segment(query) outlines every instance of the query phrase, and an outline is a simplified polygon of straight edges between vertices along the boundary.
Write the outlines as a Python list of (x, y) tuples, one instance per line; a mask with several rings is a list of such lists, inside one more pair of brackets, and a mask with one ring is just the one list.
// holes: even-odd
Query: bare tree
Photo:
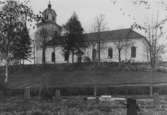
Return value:
[(95, 18), (95, 22), (93, 26), (93, 32), (97, 32), (97, 40), (98, 38), (97, 42), (97, 46), (98, 58), (98, 62), (100, 62), (101, 58), (100, 60), (101, 51), (100, 53), (101, 45), (101, 32), (107, 30), (108, 29), (107, 24), (105, 18), (106, 17), (102, 14), (101, 14)]
[(121, 39), (113, 43), (116, 45), (117, 52), (118, 50), (118, 58), (119, 64), (122, 60), (121, 58), (122, 50), (127, 50), (125, 49), (129, 48), (129, 46), (133, 43), (127, 39), (123, 39), (125, 40)]
[(36, 41), (37, 46), (42, 48), (42, 64), (45, 64), (46, 62), (46, 56), (45, 58), (46, 49), (47, 39), (49, 36), (50, 35), (48, 29), (43, 27), (44, 28), (42, 28), (38, 30), (37, 30), (35, 35), (36, 35), (35, 39), (36, 38), (35, 42)]
[[(153, 68), (154, 68), (160, 59), (161, 58), (161, 54), (165, 52), (164, 51), (165, 46), (160, 42), (163, 37), (165, 38), (164, 29), (164, 24), (166, 23), (167, 19), (165, 16), (164, 18), (164, 12), (166, 12), (167, 4), (166, 0), (131, 0), (130, 1), (135, 8), (139, 7), (146, 11), (146, 12), (150, 14), (147, 16), (152, 16), (152, 17), (146, 17), (152, 19), (146, 22), (143, 23), (147, 23), (143, 25), (139, 24), (134, 24), (133, 26), (133, 30), (134, 28), (145, 32), (145, 35), (147, 40), (149, 44), (149, 47), (146, 49), (148, 53), (150, 59), (150, 63)], [(118, 0), (110, 0), (113, 4), (113, 5), (117, 5), (121, 2)], [(155, 14), (155, 11), (157, 11), (157, 16), (156, 14), (153, 18), (153, 14)], [(135, 16), (133, 18), (134, 21), (136, 21)], [(129, 13), (128, 13), (128, 15), (133, 15)], [(123, 10), (122, 8), (119, 9)], [(131, 18), (132, 16), (128, 17)], [(122, 13), (125, 14), (125, 12)], [(138, 15), (137, 12), (136, 14)], [(162, 13), (161, 15), (159, 14)], [(150, 15), (151, 13), (152, 15)], [(144, 18), (145, 20), (145, 17)]]
[[(144, 30), (145, 31), (145, 35), (149, 45), (146, 50), (148, 54), (150, 59), (150, 63), (152, 68), (155, 68), (159, 61), (160, 61), (161, 57), (164, 52), (165, 46), (162, 42), (160, 42), (164, 36), (163, 28), (163, 24), (167, 21), (167, 19), (164, 19), (160, 21), (158, 21), (158, 15), (156, 18), (156, 21), (151, 21), (151, 23), (147, 23), (147, 25), (143, 26), (139, 25), (135, 23), (132, 27), (134, 29)], [(154, 17), (153, 19), (155, 19)]]

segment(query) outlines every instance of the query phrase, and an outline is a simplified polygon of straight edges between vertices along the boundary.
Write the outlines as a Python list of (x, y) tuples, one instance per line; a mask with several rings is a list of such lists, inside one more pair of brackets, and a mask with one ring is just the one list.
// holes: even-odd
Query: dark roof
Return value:
[(41, 22), (37, 24), (37, 27), (45, 25), (50, 24), (57, 26), (61, 31), (62, 27), (56, 23), (52, 21), (44, 21), (46, 22)]
[[(130, 39), (134, 39), (138, 38), (136, 39), (146, 38), (140, 34), (136, 32), (131, 29), (119, 29), (121, 30), (106, 31), (100, 32), (100, 35), (98, 32), (92, 33), (88, 33), (86, 34), (86, 38), (84, 38), (88, 41), (95, 41), (100, 39), (101, 40), (105, 41), (108, 40), (106, 41), (111, 40), (117, 40)], [(101, 35), (100, 36), (100, 37), (97, 36)]]
[(51, 13), (53, 15), (57, 16), (56, 12), (54, 12), (56, 11), (51, 8), (48, 8), (44, 10), (43, 15), (45, 15), (49, 13)]
[(65, 42), (64, 39), (65, 41), (65, 37), (63, 36), (61, 36), (57, 39), (53, 39), (47, 42), (46, 45), (48, 46), (61, 45)]
[[(85, 40), (83, 41), (98, 41), (100, 39), (102, 41), (114, 41), (128, 39), (143, 39), (149, 44), (148, 40), (142, 35), (136, 32), (131, 29), (119, 29), (121, 30), (106, 31), (100, 32), (100, 38), (99, 36), (98, 38), (99, 34), (98, 32), (90, 33), (86, 33), (84, 38)], [(52, 46), (58, 44), (62, 44), (64, 42), (65, 36), (62, 36), (60, 37), (61, 41), (62, 42), (53, 40), (48, 41), (47, 45)]]

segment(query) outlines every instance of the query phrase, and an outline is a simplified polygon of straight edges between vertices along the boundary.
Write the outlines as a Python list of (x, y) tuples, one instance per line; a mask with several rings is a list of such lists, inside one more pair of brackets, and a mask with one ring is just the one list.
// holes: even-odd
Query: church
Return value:
[[(127, 62), (142, 63), (146, 63), (150, 61), (148, 50), (149, 46), (149, 43), (146, 38), (142, 35), (129, 28), (125, 29), (122, 29), (109, 31), (105, 31), (98, 33), (97, 32), (91, 33), (85, 33), (85, 41), (88, 45), (88, 46), (82, 49), (83, 54), (81, 60), (82, 62), (95, 61), (99, 59), (100, 59), (101, 62), (121, 62), (119, 61)], [(45, 59), (47, 64), (62, 63), (67, 63), (65, 60), (63, 53), (63, 49), (61, 46), (57, 46), (52, 42), (53, 38), (51, 37), (52, 32), (56, 32), (61, 36), (63, 36), (65, 31), (64, 30), (59, 24), (58, 26), (56, 19), (57, 19), (57, 15), (55, 11), (52, 8), (51, 2), (50, 4), (49, 2), (48, 7), (48, 8), (44, 10), (42, 14), (43, 18), (45, 21), (45, 23), (39, 23), (37, 26), (37, 31), (38, 31), (43, 28), (47, 29), (50, 34), (50, 36), (47, 36), (47, 41), (48, 43), (46, 47), (46, 51), (45, 55), (46, 59)], [(42, 62), (42, 48), (40, 47), (36, 47), (35, 54), (35, 63), (37, 64), (41, 64)], [(74, 62), (78, 62), (78, 57), (76, 54), (74, 57)], [(69, 60), (70, 63), (72, 63), (72, 55), (70, 55)], [(97, 35), (100, 34), (100, 37)]]

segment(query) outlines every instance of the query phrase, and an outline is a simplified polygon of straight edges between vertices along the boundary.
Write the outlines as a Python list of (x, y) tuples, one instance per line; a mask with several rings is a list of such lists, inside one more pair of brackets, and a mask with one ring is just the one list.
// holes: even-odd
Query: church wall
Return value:
[(36, 49), (35, 56), (35, 64), (42, 64), (42, 49), (38, 49), (40, 48)]
[[(49, 64), (54, 64), (54, 62), (52, 62), (52, 53), (55, 51), (55, 63), (66, 63), (64, 60), (63, 51), (62, 53), (62, 48), (60, 47), (56, 47), (54, 51), (54, 48), (52, 47), (47, 47), (45, 54), (46, 59), (46, 63)], [(42, 49), (38, 49), (36, 52), (36, 56), (35, 61), (36, 64), (42, 64)]]
[(54, 64), (54, 62), (52, 62), (52, 53), (55, 52), (55, 63), (66, 63), (64, 60), (63, 52), (61, 47), (55, 47), (55, 49), (52, 47), (48, 47), (46, 51), (46, 62), (50, 64)]
[(46, 63), (50, 64), (53, 63), (51, 59), (53, 58), (51, 57), (53, 50), (54, 52), (53, 48), (49, 47), (46, 49)]
[[(134, 39), (130, 41), (129, 47), (123, 48), (123, 50), (121, 52), (121, 60), (126, 61), (132, 60), (130, 61), (134, 62), (148, 62), (149, 60), (147, 56), (147, 52), (146, 49), (148, 45), (145, 41), (144, 39)], [(104, 62), (118, 62), (118, 51), (114, 42), (112, 41), (107, 41), (109, 42), (105, 42), (101, 43), (101, 61)], [(84, 50), (84, 56), (86, 56), (90, 58), (91, 60), (92, 58), (92, 52), (94, 47), (97, 51), (97, 44), (95, 45), (91, 44), (89, 47)], [(136, 47), (136, 56), (135, 58), (131, 58), (131, 47), (134, 46)], [(113, 56), (111, 59), (108, 55), (108, 48), (112, 48), (113, 50)], [(99, 58), (97, 57), (98, 55), (98, 51), (97, 54), (96, 58)]]
[[(144, 39), (134, 39), (130, 41), (130, 46), (123, 49), (122, 48), (121, 55), (121, 60), (123, 61), (140, 62), (148, 62), (149, 60), (148, 55), (147, 57), (147, 52), (146, 50), (148, 45)], [(101, 62), (118, 62), (118, 51), (114, 42), (110, 41), (106, 42), (101, 43)], [(66, 63), (66, 61), (64, 61), (63, 51), (61, 47), (56, 47), (55, 49), (52, 47), (48, 47), (46, 50), (46, 63), (51, 64), (53, 64), (54, 62), (52, 62), (52, 52), (54, 52), (55, 50), (55, 63), (60, 63)], [(94, 48), (97, 52), (97, 49), (97, 44), (93, 43), (94, 44), (90, 44), (87, 48), (83, 49), (84, 54), (83, 57), (89, 57), (92, 61), (92, 52)], [(42, 62), (42, 51), (41, 49), (36, 52), (36, 63), (41, 64)], [(136, 57), (134, 58), (131, 57), (131, 47), (134, 46), (136, 47)], [(111, 48), (113, 49), (113, 56), (111, 59), (108, 55), (108, 49)], [(70, 55), (69, 60), (70, 63), (72, 63), (72, 55)], [(77, 62), (77, 57), (75, 54), (74, 58), (74, 62)], [(98, 51), (97, 53), (96, 51), (96, 59), (98, 59)]]

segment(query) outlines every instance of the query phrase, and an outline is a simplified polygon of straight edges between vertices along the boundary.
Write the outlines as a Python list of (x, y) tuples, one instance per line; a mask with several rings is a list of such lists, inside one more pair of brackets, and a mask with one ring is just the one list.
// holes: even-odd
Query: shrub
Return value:
[(83, 62), (90, 63), (91, 61), (92, 60), (88, 57), (86, 55), (83, 59)]

